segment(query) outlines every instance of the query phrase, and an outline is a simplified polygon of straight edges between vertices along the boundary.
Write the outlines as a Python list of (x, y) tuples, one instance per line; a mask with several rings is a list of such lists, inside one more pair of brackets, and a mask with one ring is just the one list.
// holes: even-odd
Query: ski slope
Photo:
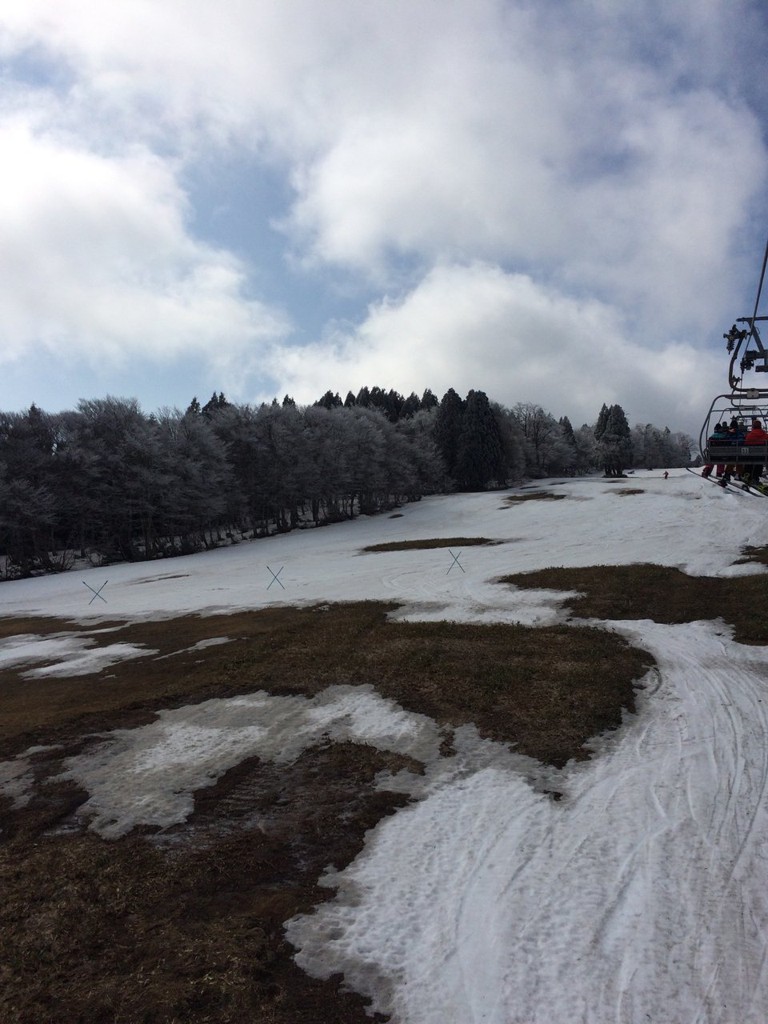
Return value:
[[(669, 625), (643, 621), (605, 623), (654, 655), (657, 663), (621, 729), (597, 740), (595, 757), (557, 771), (480, 737), (470, 723), (456, 732), (454, 756), (442, 756), (436, 725), (379, 697), (370, 686), (335, 687), (312, 699), (257, 694), (166, 711), (151, 726), (117, 733), (95, 752), (71, 759), (67, 771), (89, 791), (89, 827), (115, 838), (139, 823), (172, 824), (190, 814), (194, 791), (249, 755), (285, 762), (322, 738), (358, 740), (411, 755), (424, 763), (424, 774), (382, 778), (381, 785), (410, 793), (413, 801), (372, 830), (362, 854), (342, 872), (329, 871), (322, 881), (336, 892), (334, 899), (286, 925), (301, 967), (319, 977), (343, 972), (346, 982), (399, 1024), (760, 1024), (768, 1019), (768, 672), (765, 648), (737, 644), (722, 620)], [(646, 562), (674, 566), (694, 575), (737, 576), (766, 571), (756, 564), (735, 564), (744, 546), (768, 544), (768, 504), (765, 499), (721, 490), (681, 470), (669, 475), (639, 473), (616, 484), (597, 478), (544, 483), (564, 500), (505, 504), (506, 493), (437, 497), (404, 508), (397, 518), (381, 516), (165, 562), (117, 566), (0, 585), (0, 615), (57, 615), (87, 620), (137, 618), (365, 598), (398, 601), (398, 617), (547, 624), (562, 619), (563, 595), (553, 591), (517, 591), (494, 582), (499, 575), (545, 567)], [(75, 637), (29, 635), (0, 643), (0, 664), (27, 664), (30, 681), (55, 649), (54, 673), (98, 671), (106, 657), (138, 656), (135, 650), (90, 649)], [(485, 537), (503, 542), (497, 546), (363, 554), (366, 544), (440, 537)], [(27, 785), (23, 757), (0, 765), (0, 789), (21, 801)], [(562, 793), (555, 802), (543, 790)]]

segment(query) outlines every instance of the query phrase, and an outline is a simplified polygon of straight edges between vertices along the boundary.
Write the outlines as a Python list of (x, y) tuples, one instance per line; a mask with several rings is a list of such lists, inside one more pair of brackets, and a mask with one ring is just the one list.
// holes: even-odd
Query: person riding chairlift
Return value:
[[(708, 439), (708, 443), (715, 441), (721, 441), (726, 439), (728, 435), (727, 430), (724, 425), (718, 422), (715, 426), (713, 431)], [(703, 467), (702, 474), (703, 477), (708, 478), (715, 467), (713, 463), (708, 463)], [(724, 464), (718, 464), (716, 468), (716, 476), (721, 477), (724, 470)]]
[[(768, 434), (763, 427), (761, 421), (756, 418), (752, 420), (751, 428), (747, 433), (744, 439), (745, 446), (768, 445)], [(743, 478), (746, 483), (756, 487), (759, 484), (763, 466), (759, 464), (747, 466)]]
[[(722, 426), (726, 429), (726, 437), (729, 443), (735, 446), (742, 444), (745, 438), (745, 429), (743, 424), (734, 416), (727, 428), (723, 422)], [(724, 465), (722, 475), (721, 484), (724, 488), (730, 482), (731, 476), (737, 472), (737, 464), (733, 464)]]

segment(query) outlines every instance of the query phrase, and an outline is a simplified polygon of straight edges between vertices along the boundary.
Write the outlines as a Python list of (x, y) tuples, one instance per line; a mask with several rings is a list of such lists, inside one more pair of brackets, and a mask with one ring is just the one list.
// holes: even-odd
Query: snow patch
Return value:
[(77, 810), (95, 832), (114, 839), (140, 824), (164, 828), (184, 821), (193, 810), (195, 790), (213, 785), (220, 776), (246, 758), (254, 756), (284, 764), (294, 760), (308, 747), (326, 741), (366, 743), (422, 760), (435, 759), (441, 740), (440, 729), (426, 717), (405, 711), (393, 702), (380, 697), (368, 686), (336, 686), (310, 699), (303, 697), (276, 697), (262, 691), (246, 696), (206, 701), (197, 705), (159, 712), (158, 721), (134, 730), (116, 730), (93, 751), (67, 759), (61, 777), (72, 779), (87, 790), (90, 798)]

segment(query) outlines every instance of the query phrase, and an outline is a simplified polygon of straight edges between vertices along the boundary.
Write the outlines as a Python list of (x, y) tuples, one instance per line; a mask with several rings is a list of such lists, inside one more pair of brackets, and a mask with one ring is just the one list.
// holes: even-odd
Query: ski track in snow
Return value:
[(352, 987), (374, 998), (374, 1007), (405, 1023), (569, 1024), (573, 1022), (694, 1024), (764, 1024), (768, 1005), (768, 898), (765, 885), (768, 850), (766, 720), (765, 649), (737, 646), (710, 622), (668, 627), (647, 622), (617, 625), (618, 630), (656, 655), (664, 684), (641, 700), (641, 711), (591, 761), (564, 769), (558, 785), (565, 795), (559, 803), (535, 792), (514, 767), (488, 766), (464, 778), (433, 779), (434, 792), (379, 826), (363, 857), (329, 881), (340, 890), (336, 900), (289, 924), (288, 937), (302, 949), (297, 960), (309, 972), (323, 977), (342, 969)]
[[(66, 770), (89, 787), (91, 826), (116, 836), (143, 819), (161, 824), (184, 820), (195, 792), (245, 756), (286, 757), (299, 745), (330, 736), (386, 744), (389, 750), (422, 736), (425, 775), (382, 778), (381, 785), (409, 792), (414, 801), (369, 832), (364, 852), (343, 871), (327, 874), (335, 898), (286, 925), (300, 964), (317, 977), (343, 972), (346, 982), (399, 1024), (760, 1024), (768, 1020), (768, 673), (766, 648), (738, 645), (720, 621), (664, 625), (646, 622), (603, 623), (652, 653), (658, 663), (622, 729), (596, 740), (596, 757), (556, 772), (478, 736), (470, 724), (455, 732), (455, 756), (441, 758), (432, 725), (388, 704), (365, 688), (336, 688), (311, 702), (258, 695), (163, 713), (151, 727), (117, 732), (93, 753), (69, 760)], [(492, 582), (497, 575), (546, 567), (654, 561), (696, 574), (728, 576), (764, 572), (761, 566), (735, 564), (743, 546), (768, 542), (767, 505), (728, 494), (680, 470), (667, 481), (638, 474), (632, 482), (647, 493), (622, 499), (604, 480), (541, 482), (572, 500), (503, 506), (503, 496), (486, 494), (424, 500), (393, 520), (381, 517), (173, 561), (174, 574), (150, 573), (146, 566), (116, 566), (1, 586), (0, 614), (63, 614), (82, 621), (364, 598), (402, 601), (395, 618), (546, 623), (562, 620), (563, 593), (515, 590)], [(484, 536), (505, 541), (503, 545), (361, 555), (366, 543), (434, 536)], [(0, 664), (49, 659), (64, 633), (52, 638), (20, 637), (0, 645)], [(27, 800), (32, 782), (27, 757), (0, 764), (0, 789), (16, 801)], [(97, 588), (109, 575), (108, 608), (83, 604), (81, 577)], [(61, 674), (88, 670), (89, 645), (73, 641)], [(286, 591), (269, 590), (265, 563), (281, 572)]]

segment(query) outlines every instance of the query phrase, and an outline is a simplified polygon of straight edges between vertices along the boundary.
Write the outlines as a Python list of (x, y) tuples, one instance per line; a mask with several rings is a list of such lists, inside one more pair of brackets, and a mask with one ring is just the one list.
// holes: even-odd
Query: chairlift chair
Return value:
[[(755, 418), (768, 430), (768, 380), (761, 386), (753, 386), (744, 378), (753, 373), (768, 373), (768, 351), (764, 346), (758, 325), (768, 320), (768, 316), (757, 316), (768, 260), (768, 243), (765, 250), (754, 309), (752, 316), (739, 318), (724, 336), (731, 357), (728, 376), (731, 393), (717, 396), (713, 401), (701, 430), (700, 447), (705, 463), (754, 467), (768, 464), (768, 444), (744, 445), (743, 438)], [(720, 439), (712, 436), (718, 423), (728, 426), (734, 421), (740, 426), (739, 437)]]
[[(758, 445), (744, 445), (743, 436), (750, 428), (753, 419), (758, 419), (765, 426), (768, 422), (768, 390), (751, 389), (717, 396), (713, 401), (701, 431), (700, 447), (705, 463), (744, 466), (764, 465), (768, 463), (768, 444)], [(741, 438), (716, 439), (712, 436), (718, 424), (730, 425), (734, 421), (740, 425)]]

